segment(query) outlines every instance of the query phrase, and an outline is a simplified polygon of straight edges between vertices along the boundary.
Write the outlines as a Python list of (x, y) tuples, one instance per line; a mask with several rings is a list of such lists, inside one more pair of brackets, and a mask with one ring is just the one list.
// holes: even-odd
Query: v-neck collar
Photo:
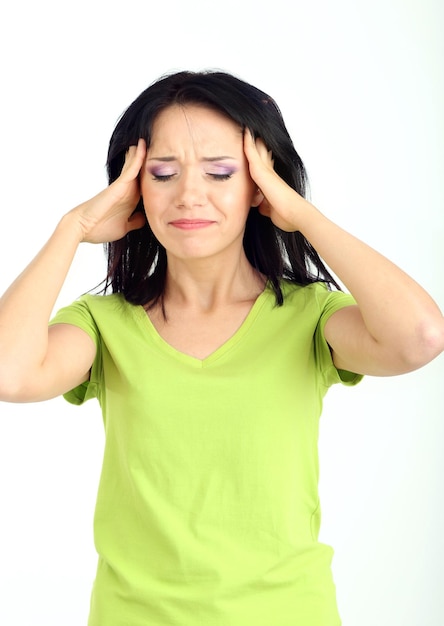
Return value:
[(247, 315), (235, 333), (221, 345), (204, 359), (200, 359), (178, 350), (166, 341), (159, 333), (152, 322), (143, 306), (136, 304), (135, 311), (137, 319), (148, 333), (150, 339), (161, 352), (170, 357), (194, 368), (203, 368), (209, 366), (235, 347), (243, 338), (252, 326), (260, 311), (269, 298), (274, 296), (273, 292), (268, 283), (256, 299)]

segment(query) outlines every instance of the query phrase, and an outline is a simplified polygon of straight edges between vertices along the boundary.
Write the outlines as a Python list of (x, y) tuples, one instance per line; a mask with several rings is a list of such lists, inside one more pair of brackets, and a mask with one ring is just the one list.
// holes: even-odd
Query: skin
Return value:
[(243, 148), (243, 135), (241, 129), (233, 122), (219, 113), (202, 107), (182, 107), (177, 106), (166, 109), (159, 115), (153, 126), (152, 139), (140, 176), (141, 190), (147, 218), (154, 233), (167, 251), (169, 271), (173, 273), (184, 270), (194, 259), (222, 263), (230, 262), (232, 255), (239, 256), (241, 264), (246, 261), (242, 246), (246, 220), (251, 207), (263, 199), (249, 173), (248, 163)]
[(261, 141), (254, 142), (248, 132), (245, 137), (245, 151), (249, 162), (251, 175), (263, 192), (264, 199), (259, 208), (261, 213), (268, 216), (279, 227), (287, 231), (301, 231), (357, 301), (357, 306), (344, 308), (330, 317), (325, 327), (325, 336), (332, 350), (334, 363), (338, 368), (369, 375), (385, 376), (401, 374), (421, 367), (439, 355), (444, 348), (444, 319), (437, 305), (421, 286), (399, 268), (379, 253), (334, 223), (288, 186), (274, 171), (272, 158)]
[(264, 289), (265, 279), (251, 267), (245, 255), (242, 243), (247, 217), (251, 207), (260, 203), (264, 199), (250, 175), (248, 163), (243, 147), (243, 135), (241, 129), (229, 119), (214, 111), (195, 106), (177, 107), (167, 109), (160, 114), (153, 127), (152, 140), (140, 175), (141, 189), (147, 218), (154, 233), (167, 251), (168, 267), (164, 304), (167, 315), (167, 323), (160, 308), (147, 310), (148, 314), (158, 333), (174, 348), (202, 360), (219, 347), (239, 328), (257, 297)]
[[(261, 140), (254, 141), (249, 131), (244, 133), (230, 120), (206, 108), (189, 106), (169, 108), (155, 121), (153, 139), (148, 151), (143, 140), (129, 149), (121, 177), (96, 196), (66, 214), (43, 249), (0, 299), (0, 400), (19, 402), (43, 400), (59, 395), (87, 379), (95, 354), (94, 344), (86, 333), (71, 325), (59, 324), (48, 329), (47, 323), (80, 242), (99, 243), (116, 240), (145, 223), (144, 215), (132, 213), (142, 193), (148, 219), (156, 235), (167, 249), (168, 267), (165, 300), (168, 322), (164, 320), (157, 309), (148, 311), (151, 321), (165, 341), (196, 358), (205, 358), (233, 334), (245, 318), (264, 286), (264, 278), (249, 265), (242, 247), (242, 234), (250, 207), (255, 206), (283, 230), (302, 232), (358, 302), (357, 306), (347, 307), (333, 314), (326, 325), (325, 332), (337, 367), (365, 374), (382, 375), (400, 374), (425, 365), (444, 350), (444, 319), (436, 304), (420, 286), (386, 258), (332, 222), (286, 184), (273, 169), (273, 159)], [(227, 163), (237, 171), (224, 180), (215, 179), (213, 174), (226, 172)], [(29, 302), (39, 302), (29, 316)], [(167, 174), (169, 180), (158, 180)]]

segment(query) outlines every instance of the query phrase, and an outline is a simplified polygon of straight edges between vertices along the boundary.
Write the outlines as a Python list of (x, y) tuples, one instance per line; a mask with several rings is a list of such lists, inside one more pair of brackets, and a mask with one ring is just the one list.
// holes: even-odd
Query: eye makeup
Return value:
[(227, 179), (231, 177), (239, 169), (235, 166), (226, 164), (211, 162), (205, 169), (207, 174), (214, 177), (218, 179)]
[(149, 172), (155, 180), (168, 180), (177, 173), (177, 169), (173, 167), (168, 163), (164, 163), (156, 165), (151, 165), (148, 169)]
[[(232, 163), (227, 163), (223, 162), (226, 157), (213, 158), (203, 159), (202, 167), (204, 174), (216, 180), (226, 180), (239, 170), (238, 166)], [(174, 160), (166, 157), (165, 159), (152, 159), (152, 161), (158, 161), (157, 163), (149, 164), (147, 168), (154, 180), (163, 181), (169, 180), (179, 173), (179, 168), (171, 162)], [(218, 161), (222, 159), (222, 163)]]

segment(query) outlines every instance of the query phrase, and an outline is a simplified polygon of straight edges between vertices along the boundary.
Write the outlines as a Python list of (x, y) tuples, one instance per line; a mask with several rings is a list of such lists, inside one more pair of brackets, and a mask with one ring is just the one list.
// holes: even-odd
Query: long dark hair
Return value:
[[(275, 171), (293, 188), (305, 198), (307, 187), (306, 170), (294, 147), (278, 107), (274, 100), (264, 92), (232, 75), (218, 71), (191, 72), (184, 71), (162, 77), (141, 93), (120, 118), (110, 140), (107, 163), (109, 183), (117, 179), (121, 172), (127, 149), (142, 137), (150, 145), (153, 122), (161, 111), (172, 105), (200, 104), (218, 111), (229, 117), (243, 129), (249, 129), (255, 138), (260, 136), (273, 155)], [(246, 256), (253, 267), (266, 276), (273, 288), (278, 306), (284, 302), (280, 282), (282, 278), (301, 285), (322, 281), (340, 288), (314, 249), (300, 232), (285, 232), (274, 226), (270, 219), (261, 215), (257, 210), (251, 210), (247, 220), (243, 243)], [(143, 228), (129, 232), (124, 238), (106, 245), (108, 268), (104, 291), (121, 292), (130, 303), (150, 306), (163, 301), (167, 266), (166, 252), (146, 223)], [(144, 211), (141, 199), (135, 211)]]

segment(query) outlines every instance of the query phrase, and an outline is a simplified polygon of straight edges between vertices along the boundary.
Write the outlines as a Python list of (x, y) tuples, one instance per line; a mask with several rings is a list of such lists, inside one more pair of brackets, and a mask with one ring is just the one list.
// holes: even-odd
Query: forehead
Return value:
[(178, 105), (169, 106), (158, 114), (153, 123), (150, 146), (150, 150), (157, 147), (172, 147), (183, 142), (209, 146), (216, 144), (242, 143), (242, 128), (229, 117), (218, 111), (204, 106), (191, 104), (186, 106)]

